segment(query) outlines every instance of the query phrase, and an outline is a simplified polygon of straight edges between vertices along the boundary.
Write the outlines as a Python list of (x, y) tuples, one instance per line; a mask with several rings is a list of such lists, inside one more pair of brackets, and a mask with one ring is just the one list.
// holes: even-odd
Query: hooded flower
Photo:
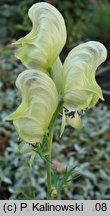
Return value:
[(57, 107), (58, 103), (58, 95), (54, 82), (45, 74), (40, 71), (31, 69), (32, 70), (27, 70), (21, 73), (18, 77), (16, 81), (16, 85), (19, 90), (20, 90), (22, 97), (22, 102), (21, 104), (15, 112), (5, 118), (5, 120), (13, 120), (14, 125), (20, 137), (26, 142), (31, 143), (42, 142), (43, 137), (48, 127), (52, 117)]
[(15, 43), (14, 44), (18, 46), (17, 56), (27, 68), (39, 69), (43, 71), (44, 72), (49, 72), (51, 68), (61, 51), (66, 41), (66, 32), (65, 23), (63, 18), (59, 11), (54, 7), (47, 3), (42, 3), (44, 2), (40, 3), (37, 3), (32, 6), (29, 10), (29, 17), (32, 22), (32, 28), (31, 32), (24, 37), (20, 39)]
[(81, 44), (72, 50), (67, 57), (63, 66), (60, 60), (59, 55), (66, 41), (66, 31), (64, 19), (57, 9), (48, 3), (36, 3), (29, 10), (29, 17), (32, 22), (32, 31), (24, 37), (18, 40), (15, 44), (19, 48), (17, 52), (17, 56), (27, 68), (32, 68), (20, 74), (17, 79), (16, 84), (22, 95), (22, 103), (15, 112), (6, 118), (8, 120), (12, 120), (17, 130), (20, 137), (26, 142), (31, 143), (42, 142), (45, 132), (49, 125), (53, 115), (58, 105), (58, 93), (61, 100), (59, 104), (63, 103), (63, 113), (61, 129), (61, 134), (63, 133), (66, 122), (73, 127), (78, 129), (82, 127), (82, 124), (80, 116), (82, 111), (95, 106), (100, 97), (103, 101), (103, 97), (101, 89), (97, 83), (95, 77), (95, 73), (98, 66), (106, 59), (107, 53), (106, 48), (101, 43), (93, 41)]
[(82, 44), (73, 49), (69, 54), (66, 59), (64, 63), (62, 75), (62, 79), (63, 79), (62, 83), (63, 103), (65, 110), (64, 114), (66, 117), (68, 122), (74, 127), (78, 128), (82, 127), (81, 121), (79, 119), (79, 115), (82, 110), (86, 110), (88, 108), (94, 107), (100, 97), (103, 101), (103, 97), (101, 89), (97, 83), (95, 77), (95, 73), (98, 66), (106, 59), (107, 53), (106, 49), (101, 43), (93, 41), (91, 41)]

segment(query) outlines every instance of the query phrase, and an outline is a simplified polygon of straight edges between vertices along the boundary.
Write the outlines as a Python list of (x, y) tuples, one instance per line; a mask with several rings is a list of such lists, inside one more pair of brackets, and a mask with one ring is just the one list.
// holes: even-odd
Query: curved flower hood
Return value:
[(29, 17), (32, 22), (32, 28), (31, 32), (24, 37), (20, 39), (16, 42), (13, 44), (18, 45), (19, 50), (18, 48), (17, 56), (27, 68), (41, 69), (42, 71), (46, 72), (50, 70), (53, 64), (59, 55), (66, 41), (66, 29), (64, 20), (62, 16), (58, 10), (54, 7), (51, 5), (47, 3), (35, 3), (29, 10)]
[(57, 107), (58, 103), (58, 95), (54, 82), (45, 74), (40, 71), (38, 71), (31, 69), (32, 70), (27, 70), (21, 73), (18, 77), (16, 81), (16, 85), (17, 87), (20, 91), (22, 96), (22, 102), (21, 104), (15, 112), (5, 118), (5, 120), (13, 120), (14, 126), (15, 126), (20, 137), (26, 142), (31, 143), (42, 142), (43, 137), (48, 127), (52, 117)]
[(104, 62), (107, 56), (107, 51), (103, 44), (94, 41), (90, 41), (82, 44), (73, 49), (69, 54), (66, 59), (64, 63), (62, 75), (62, 86), (63, 100), (63, 104), (65, 112), (63, 112), (62, 131), (63, 131), (65, 126), (65, 122), (64, 120), (66, 117), (66, 122), (75, 128), (79, 129), (82, 127), (82, 123), (80, 117), (80, 112), (89, 108), (94, 107), (100, 97), (100, 99), (104, 100), (103, 97), (101, 89), (97, 83), (95, 77), (95, 73), (98, 66), (103, 62)]
[(91, 41), (82, 44), (73, 49), (69, 54), (66, 59), (64, 63), (63, 70), (63, 87), (62, 92), (63, 90), (63, 95), (64, 107), (70, 111), (77, 111), (84, 110), (87, 108), (93, 107), (97, 102), (99, 98), (103, 100), (103, 97), (101, 89), (97, 83), (95, 77), (95, 73), (98, 66), (106, 59), (107, 53), (106, 49), (101, 43), (93, 41)]
[(27, 142), (31, 143), (42, 142), (46, 130), (58, 105), (58, 99), (63, 105), (63, 113), (61, 129), (61, 134), (63, 133), (66, 122), (73, 127), (79, 129), (83, 126), (80, 117), (82, 111), (95, 106), (100, 97), (103, 101), (103, 97), (101, 89), (97, 83), (95, 77), (95, 73), (98, 66), (106, 59), (107, 51), (103, 44), (95, 41), (86, 42), (73, 49), (68, 55), (63, 65), (60, 60), (59, 55), (66, 42), (66, 29), (64, 19), (58, 10), (50, 4), (42, 2), (33, 5), (29, 10), (29, 17), (32, 22), (32, 31), (24, 37), (15, 42), (15, 45), (18, 46), (17, 56), (27, 68), (30, 68), (19, 75), (16, 82), (17, 86), (21, 92), (22, 98), (22, 103), (14, 113), (6, 118), (8, 120), (12, 120), (21, 138)]

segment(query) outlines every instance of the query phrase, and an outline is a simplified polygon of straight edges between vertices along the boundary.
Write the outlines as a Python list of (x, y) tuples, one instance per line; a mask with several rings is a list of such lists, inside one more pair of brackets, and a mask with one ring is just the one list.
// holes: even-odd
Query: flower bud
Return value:
[(55, 199), (57, 197), (58, 193), (55, 187), (52, 187), (51, 196), (52, 199)]

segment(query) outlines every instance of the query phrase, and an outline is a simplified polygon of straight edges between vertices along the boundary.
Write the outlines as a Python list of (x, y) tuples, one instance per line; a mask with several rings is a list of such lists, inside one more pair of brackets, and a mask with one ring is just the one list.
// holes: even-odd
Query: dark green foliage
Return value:
[[(15, 0), (17, 1), (12, 0), (8, 0), (6, 1), (2, 1), (1, 5), (0, 6), (0, 12), (1, 16), (0, 21), (0, 37), (3, 41), (11, 38), (15, 38), (17, 39), (25, 35), (30, 31), (31, 27), (31, 23), (29, 19), (27, 14), (29, 7), (33, 4), (39, 2), (43, 2), (40, 0), (19, 0), (21, 1)], [(67, 45), (71, 45), (76, 41), (80, 39), (81, 39), (83, 30), (84, 23), (87, 15), (89, 5), (91, 5), (86, 0), (82, 1), (78, 0), (79, 1), (65, 0), (63, 1), (63, 5), (61, 0), (57, 0), (59, 1), (55, 1), (54, 5), (57, 7), (64, 17), (65, 19), (67, 30), (68, 36), (67, 41)]]
[(101, 5), (96, 5), (92, 8), (91, 9), (90, 13), (88, 13), (88, 14), (85, 27), (85, 36), (90, 38), (91, 39), (102, 40), (100, 41), (106, 42), (110, 40), (110, 3), (106, 4), (101, 3), (103, 4)]
[[(97, 4), (97, 1), (93, 4), (86, 0), (80, 1), (64, 0), (62, 5), (62, 0), (58, 0), (54, 1), (54, 6), (56, 6), (62, 14), (64, 17), (66, 24), (68, 37), (67, 40), (67, 46), (74, 46), (74, 45), (78, 40), (82, 40), (82, 38), (87, 39), (89, 38), (93, 40), (94, 39), (96, 40), (109, 41), (110, 29), (110, 3), (105, 3), (107, 2), (103, 0), (101, 4)], [(0, 12), (1, 16), (0, 21), (0, 39), (4, 41), (13, 38), (17, 39), (25, 35), (30, 31), (31, 27), (31, 23), (29, 19), (27, 14), (29, 7), (33, 4), (39, 2), (43, 2), (40, 0), (19, 0), (21, 1), (15, 0), (17, 1), (11, 0), (5, 0), (7, 1), (2, 0), (0, 5)], [(52, 3), (52, 1), (49, 2)]]
[(69, 44), (71, 46), (77, 41), (81, 39), (82, 37), (83, 29), (86, 17), (87, 17), (88, 10), (90, 3), (85, 0), (81, 1), (80, 0), (76, 1), (70, 0), (64, 0), (62, 5), (62, 1), (59, 0), (55, 6), (57, 6), (57, 7), (64, 17), (66, 23), (68, 39), (67, 37), (67, 44)]
[(32, 4), (36, 2), (41, 2), (38, 0), (27, 0), (21, 1), (23, 0), (17, 1), (12, 0), (9, 0), (5, 1), (1, 1), (3, 2), (0, 6), (0, 16), (1, 14), (0, 23), (0, 39), (5, 40), (12, 38), (18, 38), (23, 36), (30, 31), (31, 28), (31, 24), (27, 14), (29, 8)]

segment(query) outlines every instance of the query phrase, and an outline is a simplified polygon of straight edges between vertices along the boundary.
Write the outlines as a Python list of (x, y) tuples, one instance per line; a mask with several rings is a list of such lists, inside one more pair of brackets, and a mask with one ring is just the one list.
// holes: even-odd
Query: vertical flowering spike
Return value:
[(39, 69), (45, 72), (49, 70), (59, 55), (66, 41), (66, 29), (64, 20), (62, 16), (58, 10), (53, 6), (47, 3), (40, 2), (42, 3), (37, 3), (32, 6), (29, 10), (29, 18), (31, 19), (32, 23), (32, 28), (31, 32), (24, 37), (18, 40), (14, 45), (18, 45), (19, 50), (18, 48), (17, 56), (27, 68)]
[(5, 118), (5, 120), (13, 120), (13, 122), (15, 126), (20, 137), (26, 142), (31, 143), (42, 142), (43, 137), (48, 127), (52, 117), (57, 107), (58, 103), (58, 95), (54, 82), (45, 74), (40, 71), (38, 71), (31, 69), (32, 70), (27, 70), (21, 73), (18, 77), (16, 83), (17, 88), (20, 90), (22, 97), (22, 102), (21, 104), (15, 112)]
[(101, 43), (93, 41), (89, 42), (87, 42), (80, 45), (73, 49), (69, 54), (66, 59), (64, 63), (63, 70), (63, 96), (64, 106), (69, 112), (73, 111), (77, 111), (84, 110), (87, 108), (93, 107), (97, 102), (100, 97), (103, 101), (103, 98), (101, 88), (100, 88), (95, 79), (95, 73), (98, 66), (104, 61), (105, 61), (107, 54), (106, 48)]

